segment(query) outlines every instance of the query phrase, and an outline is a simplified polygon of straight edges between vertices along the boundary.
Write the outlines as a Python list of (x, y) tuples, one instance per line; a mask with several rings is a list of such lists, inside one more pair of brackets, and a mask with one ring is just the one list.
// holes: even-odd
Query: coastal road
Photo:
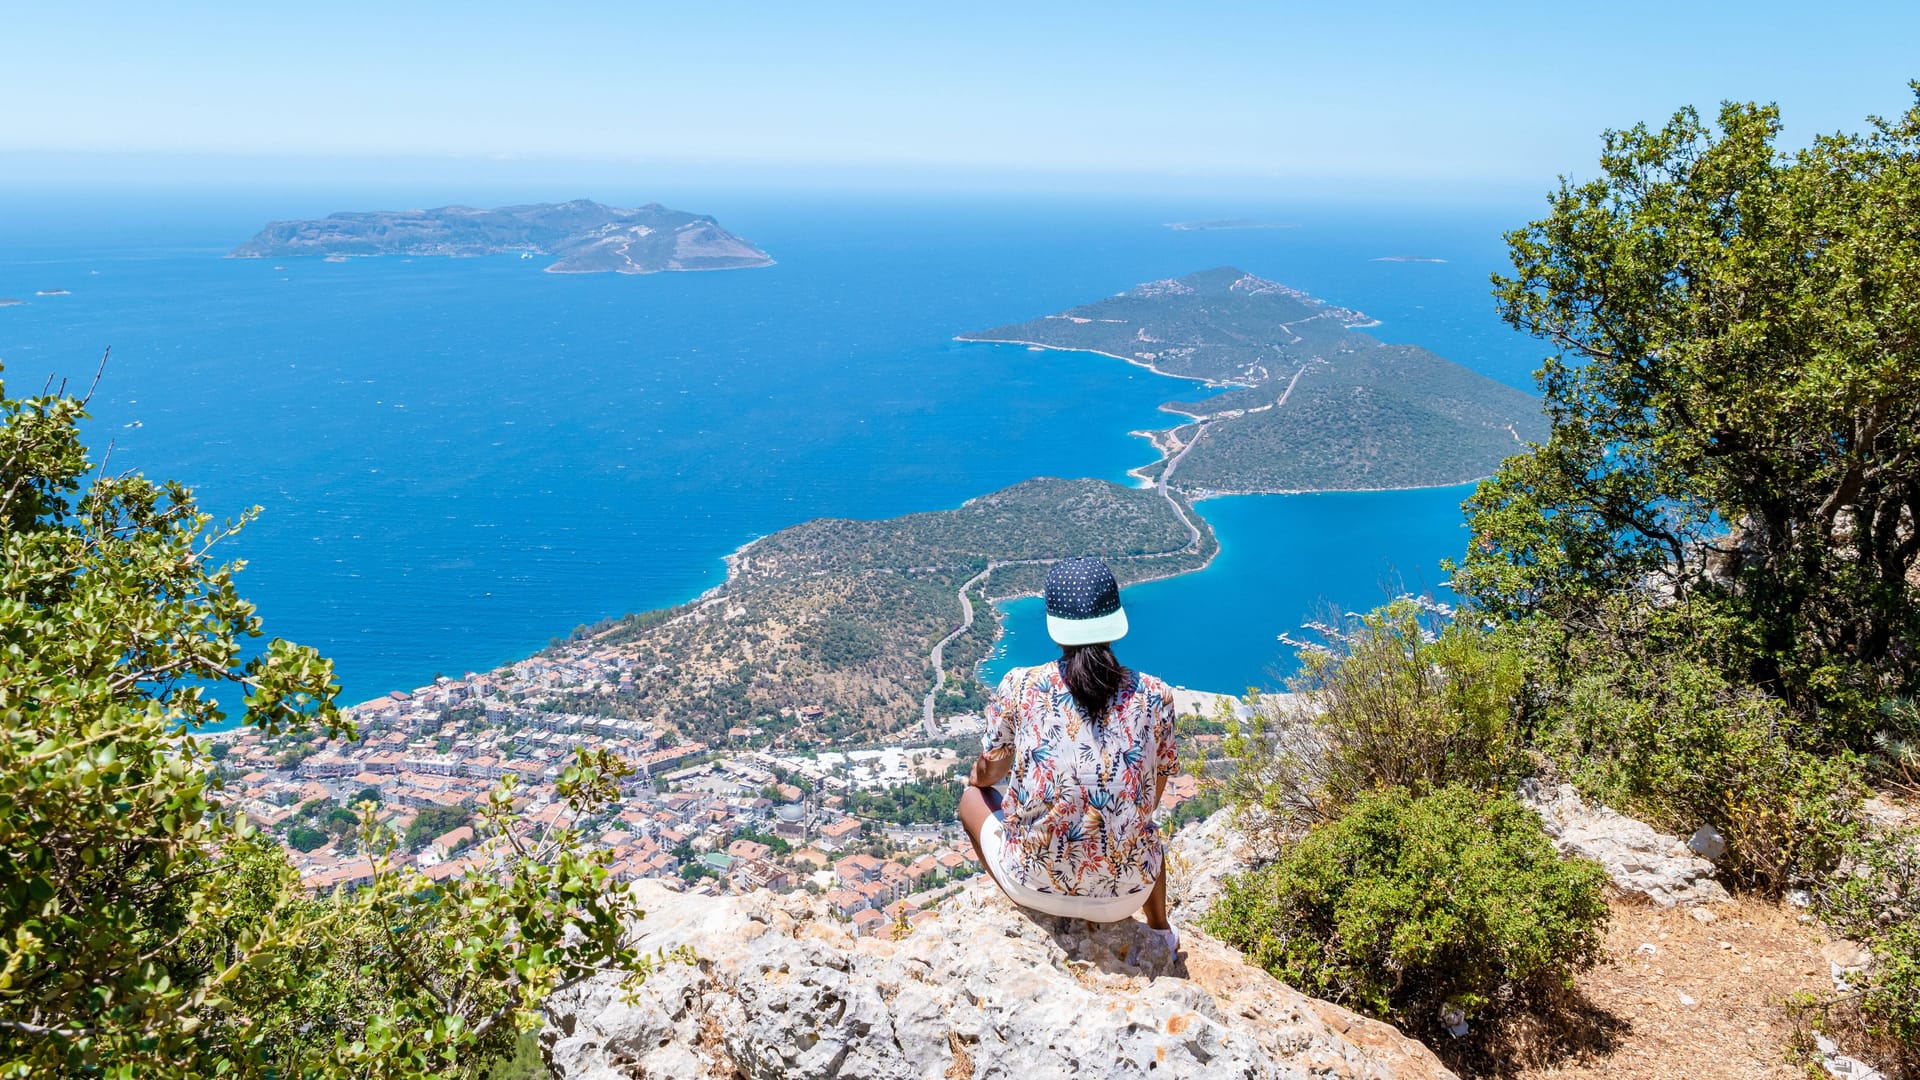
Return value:
[(936, 736), (940, 733), (934, 716), (936, 698), (944, 685), (943, 651), (946, 645), (970, 629), (974, 619), (974, 607), (968, 594), (969, 590), (990, 576), (993, 571), (1001, 566), (1039, 564), (1053, 560), (990, 561), (984, 569), (964, 583), (957, 592), (963, 613), (962, 624), (932, 647), (930, 658), (934, 671), (932, 687), (923, 700), (923, 728), (928, 736)]
[[(933, 674), (932, 686), (923, 700), (923, 731), (931, 738), (940, 734), (934, 714), (937, 696), (944, 685), (944, 647), (971, 628), (976, 613), (968, 592), (989, 577), (996, 568), (1009, 565), (1035, 565), (1051, 563), (1052, 559), (990, 561), (985, 569), (966, 581), (957, 592), (964, 618), (959, 626), (933, 646), (929, 656)], [(1170, 459), (1158, 478), (1156, 486), (1174, 514), (1187, 529), (1189, 536), (1183, 546), (1165, 551), (1115, 557), (1113, 561), (1166, 558), (1199, 551), (1204, 535), (1172, 492), (1168, 482), (1180, 463), (1205, 434), (1213, 421), (1202, 419), (1193, 437)], [(1287, 396), (1283, 393), (1277, 404), (1284, 404)], [(1291, 381), (1286, 391), (1293, 389)]]
[[(988, 563), (985, 569), (966, 581), (957, 592), (964, 618), (961, 625), (934, 645), (930, 654), (933, 678), (932, 686), (923, 700), (923, 728), (928, 737), (937, 737), (940, 733), (934, 717), (936, 698), (944, 685), (945, 673), (943, 659), (945, 646), (970, 629), (974, 619), (974, 608), (968, 593), (1001, 566), (1046, 564), (1054, 559), (1031, 559)], [(1193, 436), (1167, 462), (1156, 481), (1156, 487), (1175, 515), (1188, 530), (1189, 538), (1181, 547), (1160, 552), (1115, 557), (1114, 561), (1165, 558), (1199, 551), (1203, 535), (1201, 530), (1173, 493), (1170, 482), (1180, 463), (1205, 435), (1217, 418), (1206, 417), (1197, 419), (1198, 426)], [(1312, 361), (1308, 360), (1296, 371), (1271, 408), (1277, 409), (1285, 405), (1293, 389)]]

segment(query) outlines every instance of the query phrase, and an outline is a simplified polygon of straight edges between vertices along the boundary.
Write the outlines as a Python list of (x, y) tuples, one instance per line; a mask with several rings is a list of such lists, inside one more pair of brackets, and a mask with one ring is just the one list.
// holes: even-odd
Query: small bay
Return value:
[[(1128, 586), (1121, 592), (1131, 630), (1115, 650), (1123, 661), (1181, 686), (1229, 693), (1280, 688), (1293, 666), (1293, 649), (1277, 640), (1282, 633), (1313, 642), (1317, 636), (1302, 630), (1303, 621), (1336, 619), (1349, 611), (1364, 611), (1403, 591), (1450, 600), (1438, 560), (1461, 553), (1466, 537), (1459, 506), (1474, 488), (1465, 486), (1397, 491), (1241, 496), (1203, 500), (1197, 507), (1214, 527), (1221, 544), (1220, 556), (1203, 572)], [(1003, 602), (1005, 636), (981, 675), (992, 682), (1012, 668), (1048, 662), (1059, 655), (1046, 633), (1043, 602), (1032, 597)]]

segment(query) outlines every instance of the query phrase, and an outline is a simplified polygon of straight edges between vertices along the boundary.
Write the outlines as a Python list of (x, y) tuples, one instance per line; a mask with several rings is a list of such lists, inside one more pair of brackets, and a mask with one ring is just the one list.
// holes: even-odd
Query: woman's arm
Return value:
[(984, 752), (976, 759), (970, 771), (967, 784), (974, 787), (987, 788), (995, 786), (1010, 773), (1013, 757), (1013, 748), (1008, 745), (996, 749)]

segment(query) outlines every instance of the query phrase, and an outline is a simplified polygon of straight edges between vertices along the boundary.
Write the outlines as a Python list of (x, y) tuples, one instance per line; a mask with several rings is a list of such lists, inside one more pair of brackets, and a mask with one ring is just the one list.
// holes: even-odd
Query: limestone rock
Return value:
[(1835, 1080), (1887, 1080), (1882, 1072), (1841, 1052), (1837, 1044), (1823, 1033), (1816, 1032), (1814, 1036), (1820, 1063), (1827, 1075)]
[(1243, 835), (1231, 826), (1231, 811), (1221, 810), (1202, 821), (1187, 825), (1167, 841), (1167, 855), (1174, 887), (1170, 890), (1170, 918), (1178, 926), (1192, 926), (1223, 892), (1225, 878), (1252, 868), (1256, 860)]
[(1702, 825), (1696, 830), (1687, 843), (1688, 848), (1698, 855), (1711, 861), (1717, 861), (1723, 857), (1726, 851), (1727, 843), (1723, 834), (1711, 825)]
[(854, 939), (814, 900), (800, 894), (697, 897), (667, 882), (641, 881), (633, 886), (647, 913), (639, 928), (647, 951), (691, 946), (698, 963), (666, 962), (627, 1002), (610, 975), (553, 996), (541, 1041), (551, 1069), (562, 1080), (719, 1077), (751, 1079), (841, 1077), (875, 1080), (1096, 1076), (1429, 1079), (1452, 1076), (1426, 1048), (1390, 1026), (1303, 996), (1189, 925), (1176, 959), (1139, 920), (1101, 926), (1028, 914), (1005, 900), (989, 880), (976, 877), (941, 906), (938, 917), (897, 940), (888, 935)]
[(1549, 785), (1530, 779), (1521, 784), (1520, 799), (1541, 815), (1545, 829), (1561, 852), (1598, 861), (1621, 893), (1643, 896), (1662, 908), (1729, 900), (1724, 888), (1714, 878), (1714, 864), (1690, 851), (1683, 841), (1606, 807), (1589, 803), (1568, 784)]

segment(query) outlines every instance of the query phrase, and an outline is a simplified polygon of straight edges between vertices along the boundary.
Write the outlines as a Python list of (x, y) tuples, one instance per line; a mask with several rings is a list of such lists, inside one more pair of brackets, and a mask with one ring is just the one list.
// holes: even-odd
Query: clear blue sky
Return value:
[(6, 3), (0, 20), (0, 180), (23, 184), (107, 173), (121, 180), (332, 175), (377, 180), (429, 172), (564, 176), (637, 166), (748, 181), (810, 176), (909, 185), (937, 176), (1172, 189), (1272, 183), (1543, 187), (1556, 174), (1590, 166), (1601, 130), (1728, 98), (1779, 101), (1793, 142), (1906, 108), (1920, 63), (1920, 3), (1814, 5), (1777, 3), (1435, 4), (1276, 3), (916, 4), (692, 2), (660, 7), (639, 4), (351, 3), (288, 5)]

